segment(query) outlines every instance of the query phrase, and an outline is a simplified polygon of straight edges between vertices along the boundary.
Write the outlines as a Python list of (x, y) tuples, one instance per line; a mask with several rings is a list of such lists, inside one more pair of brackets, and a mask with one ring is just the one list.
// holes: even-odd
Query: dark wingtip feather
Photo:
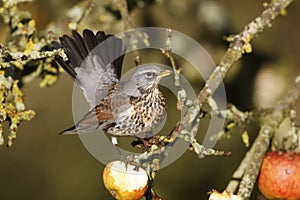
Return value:
[(83, 35), (84, 41), (86, 45), (90, 51), (96, 47), (97, 45), (98, 44), (99, 44), (96, 39), (96, 37), (92, 31), (88, 29), (86, 29), (83, 31)]
[[(70, 63), (70, 60), (64, 61), (61, 56), (56, 56), (55, 59), (56, 62), (71, 76), (74, 81), (76, 79), (76, 75), (77, 75), (75, 71), (73, 65), (72, 67), (72, 63)], [(51, 43), (52, 47), (52, 49), (59, 49), (63, 48), (63, 47), (62, 43), (60, 43), (56, 41), (52, 41)], [(64, 51), (67, 52), (67, 51), (64, 47)]]
[(72, 37), (65, 35), (59, 38), (60, 42), (53, 41), (51, 46), (55, 49), (63, 48), (68, 58), (68, 61), (64, 61), (62, 58), (58, 57), (55, 58), (56, 60), (69, 75), (76, 81), (76, 75), (75, 68), (80, 67), (82, 63), (89, 54), (96, 46), (110, 37), (114, 37), (113, 42), (109, 42), (109, 44), (113, 44), (113, 46), (105, 45), (105, 48), (103, 50), (104, 57), (111, 54), (108, 52), (116, 51), (117, 55), (121, 54), (121, 56), (111, 63), (115, 69), (115, 72), (118, 78), (120, 79), (122, 66), (125, 50), (123, 43), (121, 39), (117, 38), (110, 34), (106, 34), (102, 31), (98, 31), (95, 35), (90, 29), (84, 29), (82, 36), (76, 31), (72, 31)]
[(97, 32), (95, 38), (96, 36), (97, 43), (101, 43), (102, 42), (106, 39), (107, 39), (107, 37), (103, 31), (99, 31)]
[(76, 42), (78, 49), (77, 48), (78, 52), (79, 54), (80, 52), (81, 57), (83, 60), (88, 56), (90, 49), (87, 48), (84, 41), (83, 37), (77, 32), (73, 30), (72, 33), (75, 43)]

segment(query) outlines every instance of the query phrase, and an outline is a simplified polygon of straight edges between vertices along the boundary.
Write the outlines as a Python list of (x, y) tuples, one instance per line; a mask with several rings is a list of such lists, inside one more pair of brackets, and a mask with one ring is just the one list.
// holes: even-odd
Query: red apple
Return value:
[(264, 196), (269, 199), (275, 199), (296, 200), (300, 200), (300, 153), (280, 152), (275, 151), (271, 151), (266, 154), (263, 159), (258, 180), (258, 185), (259, 189)]

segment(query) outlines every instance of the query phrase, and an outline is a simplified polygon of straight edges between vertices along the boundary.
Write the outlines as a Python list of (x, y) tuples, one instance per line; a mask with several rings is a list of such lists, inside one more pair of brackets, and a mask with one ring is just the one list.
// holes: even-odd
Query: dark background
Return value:
[[(13, 146), (9, 148), (2, 146), (0, 150), (0, 200), (9, 200), (27, 199), (36, 200), (61, 200), (66, 199), (79, 200), (84, 199), (95, 200), (112, 198), (105, 189), (102, 182), (102, 172), (104, 165), (92, 157), (83, 146), (78, 136), (59, 136), (58, 133), (73, 124), (72, 109), (72, 95), (73, 81), (64, 73), (57, 84), (48, 88), (39, 88), (39, 79), (24, 86), (27, 108), (36, 111), (36, 116), (32, 121), (22, 123)], [(287, 16), (278, 18), (270, 29), (265, 30), (261, 36), (253, 40), (253, 53), (244, 55), (241, 61), (237, 62), (225, 79), (227, 100), (243, 110), (250, 110), (255, 108), (272, 106), (281, 95), (290, 88), (296, 76), (299, 72), (299, 55), (300, 35), (299, 17), (300, 3), (296, 1), (288, 8)], [(228, 44), (222, 39), (224, 35), (240, 32), (247, 23), (261, 13), (263, 8), (262, 1), (245, 0), (211, 1), (184, 1), (170, 0), (160, 4), (153, 4), (132, 11), (133, 24), (137, 26), (151, 26), (168, 27), (188, 35), (202, 44), (217, 64), (226, 50)], [(193, 152), (187, 152), (174, 163), (160, 171), (155, 182), (156, 191), (165, 199), (177, 200), (186, 199), (207, 199), (207, 192), (213, 189), (223, 191), (247, 149), (242, 143), (240, 136), (237, 132), (231, 139), (219, 142), (215, 148), (233, 152), (231, 157), (208, 157), (200, 160)], [(38, 0), (23, 7), (32, 11), (40, 31), (52, 20), (65, 13), (76, 1)], [(196, 92), (200, 90), (204, 83), (198, 78), (193, 77), (187, 68), (184, 72), (193, 85)], [(216, 16), (221, 16), (221, 25), (206, 21), (205, 16), (212, 13)], [(216, 12), (210, 7), (204, 10), (209, 14), (200, 14), (201, 7), (207, 6), (207, 2), (213, 2), (220, 10)], [(6, 32), (5, 25), (0, 22), (0, 42), (4, 42)], [(257, 133), (251, 131), (249, 140), (253, 141)], [(257, 199), (257, 191), (255, 191), (251, 199)], [(168, 127), (174, 126), (171, 118)]]

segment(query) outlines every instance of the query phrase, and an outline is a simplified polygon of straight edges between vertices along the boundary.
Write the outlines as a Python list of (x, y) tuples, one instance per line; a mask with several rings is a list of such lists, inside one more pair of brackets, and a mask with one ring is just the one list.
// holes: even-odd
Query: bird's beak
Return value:
[(165, 77), (171, 74), (173, 72), (170, 70), (165, 70), (159, 73), (161, 74), (158, 75), (160, 78)]

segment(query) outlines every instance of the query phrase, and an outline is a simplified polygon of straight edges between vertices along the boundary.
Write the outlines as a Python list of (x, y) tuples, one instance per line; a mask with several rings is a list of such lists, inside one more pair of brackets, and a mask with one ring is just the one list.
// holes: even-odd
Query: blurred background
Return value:
[[(92, 200), (113, 199), (105, 189), (102, 180), (102, 172), (104, 165), (91, 156), (82, 144), (78, 136), (59, 136), (58, 133), (74, 123), (72, 113), (72, 96), (73, 82), (66, 74), (62, 74), (57, 84), (48, 88), (40, 88), (38, 79), (24, 86), (23, 91), (25, 95), (27, 108), (36, 111), (36, 116), (32, 121), (22, 123), (18, 132), (18, 136), (12, 147), (8, 148), (3, 145), (0, 149), (0, 200), (7, 200), (30, 199), (57, 200), (70, 199), (74, 200), (87, 199)], [(287, 15), (277, 19), (271, 28), (264, 31), (262, 35), (253, 40), (253, 52), (243, 56), (242, 60), (238, 61), (225, 78), (227, 101), (234, 104), (243, 111), (272, 106), (293, 84), (294, 79), (300, 74), (300, 59), (299, 54), (300, 36), (299, 16), (300, 2), (296, 0), (287, 10)], [(130, 6), (133, 25), (137, 27), (146, 26), (154, 26), (174, 29), (191, 37), (201, 44), (217, 64), (227, 48), (227, 44), (222, 37), (240, 32), (246, 24), (255, 18), (263, 10), (262, 1), (245, 0), (241, 1), (235, 0), (222, 1), (218, 0), (194, 0), (184, 1), (172, 0), (166, 1), (159, 0), (143, 2), (139, 1), (138, 6)], [(231, 157), (208, 157), (200, 160), (193, 152), (187, 152), (175, 162), (160, 171), (155, 181), (155, 189), (160, 196), (167, 200), (196, 199), (207, 199), (207, 194), (211, 189), (224, 190), (234, 171), (247, 150), (241, 140), (240, 134), (238, 133), (229, 140), (224, 140), (218, 143), (215, 148), (233, 152)], [(37, 0), (22, 7), (31, 11), (36, 22), (38, 31), (42, 32), (50, 22), (57, 19), (78, 2), (74, 0), (61, 1), (57, 0)], [(183, 73), (192, 84), (196, 93), (204, 84), (200, 77), (195, 76), (186, 63), (178, 58), (178, 64), (184, 68)], [(111, 33), (122, 31), (123, 25), (122, 22), (102, 28)], [(4, 44), (7, 31), (6, 26), (0, 21), (0, 42)], [(174, 107), (175, 101), (174, 96), (166, 96), (170, 105), (169, 116), (173, 115), (176, 111)], [(168, 118), (167, 130), (174, 126), (177, 118)], [(250, 141), (254, 140), (258, 129), (253, 125), (250, 135)], [(133, 66), (133, 58), (129, 56), (126, 61), (126, 66)], [(150, 56), (146, 57), (142, 52), (142, 62), (152, 61)], [(257, 199), (259, 195), (256, 189), (251, 199)], [(197, 136), (201, 138), (201, 129)], [(98, 29), (102, 24), (95, 25)], [(94, 28), (87, 24), (87, 28)]]

